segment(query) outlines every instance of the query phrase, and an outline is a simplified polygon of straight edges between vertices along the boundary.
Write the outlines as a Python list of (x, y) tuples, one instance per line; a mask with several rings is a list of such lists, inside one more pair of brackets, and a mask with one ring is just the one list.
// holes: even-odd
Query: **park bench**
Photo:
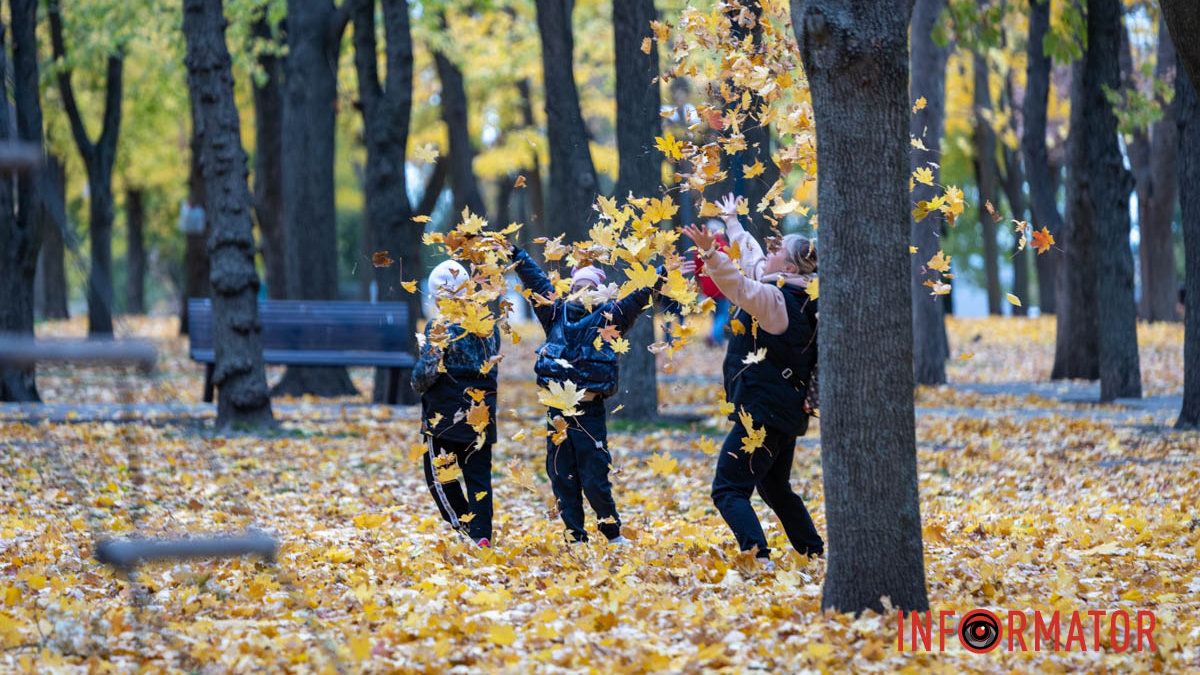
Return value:
[[(403, 303), (375, 303), (350, 301), (261, 300), (258, 305), (261, 324), (265, 364), (294, 366), (367, 366), (389, 368), (385, 396), (387, 404), (396, 404), (406, 375), (415, 364), (414, 343), (414, 325), (407, 305)], [(213, 401), (215, 353), (213, 341), (213, 313), (211, 299), (188, 299), (188, 327), (191, 359), (206, 364), (204, 402)]]

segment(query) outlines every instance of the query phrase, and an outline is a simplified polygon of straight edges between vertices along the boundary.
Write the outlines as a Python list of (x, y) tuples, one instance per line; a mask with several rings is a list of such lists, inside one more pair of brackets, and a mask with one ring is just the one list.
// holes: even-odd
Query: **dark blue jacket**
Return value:
[[(804, 409), (807, 385), (817, 361), (817, 302), (811, 299), (803, 289), (785, 284), (782, 288), (788, 317), (788, 329), (781, 335), (772, 335), (762, 330), (747, 330), (730, 338), (723, 369), (726, 399), (736, 407), (730, 419), (738, 420), (738, 411), (744, 409), (759, 427), (763, 425), (788, 434), (803, 435), (808, 428), (808, 415)], [(745, 364), (746, 356), (762, 348), (766, 348), (766, 358), (757, 363)], [(739, 309), (736, 318), (749, 328), (753, 320), (747, 312)]]
[[(618, 390), (618, 358), (607, 342), (596, 350), (594, 343), (600, 330), (611, 324), (624, 336), (649, 302), (654, 289), (644, 287), (620, 300), (603, 303), (589, 311), (580, 303), (559, 299), (548, 305), (541, 305), (531, 300), (534, 313), (546, 333), (546, 341), (538, 350), (535, 372), (539, 387), (545, 387), (551, 382), (573, 382), (579, 387), (603, 397), (611, 396)], [(555, 291), (552, 282), (525, 250), (515, 249), (516, 272), (527, 289), (548, 299)], [(665, 275), (660, 267), (660, 278)], [(564, 360), (570, 367), (563, 365)]]
[[(438, 357), (435, 348), (427, 342), (413, 369), (412, 386), (422, 397), (422, 428), (424, 432), (437, 438), (460, 443), (472, 443), (479, 434), (465, 421), (465, 414), (475, 402), (467, 394), (468, 389), (478, 389), (487, 393), (483, 399), (489, 408), (491, 421), (484, 433), (487, 443), (494, 443), (496, 436), (496, 399), (498, 367), (494, 366), (486, 375), (479, 372), (485, 363), (499, 352), (500, 340), (499, 330), (495, 329), (491, 337), (483, 338), (473, 334), (467, 334), (458, 324), (449, 324), (451, 340), (441, 360), (447, 372), (438, 372)], [(443, 417), (436, 426), (430, 427), (429, 419), (439, 414)], [(427, 338), (434, 322), (429, 322), (424, 332)]]

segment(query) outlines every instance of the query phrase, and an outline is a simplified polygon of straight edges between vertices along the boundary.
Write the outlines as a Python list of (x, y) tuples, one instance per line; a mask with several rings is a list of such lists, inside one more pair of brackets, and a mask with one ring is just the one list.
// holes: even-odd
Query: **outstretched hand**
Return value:
[(696, 271), (696, 262), (693, 260), (688, 260), (681, 263), (679, 269), (681, 273), (686, 276), (693, 276)]
[(682, 229), (684, 234), (701, 250), (706, 252), (712, 250), (715, 240), (715, 236), (705, 228), (694, 226), (696, 225), (689, 225)]
[(719, 208), (723, 218), (727, 219), (731, 218), (736, 219), (737, 217), (738, 197), (732, 192), (719, 199), (715, 204)]

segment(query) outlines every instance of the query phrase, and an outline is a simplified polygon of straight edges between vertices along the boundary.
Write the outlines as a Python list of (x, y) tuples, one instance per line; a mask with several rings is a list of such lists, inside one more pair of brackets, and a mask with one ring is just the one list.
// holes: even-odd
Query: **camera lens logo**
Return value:
[(998, 645), (1000, 625), (998, 618), (991, 611), (984, 609), (974, 609), (963, 616), (959, 626), (959, 635), (961, 644), (969, 651), (979, 654), (989, 652)]

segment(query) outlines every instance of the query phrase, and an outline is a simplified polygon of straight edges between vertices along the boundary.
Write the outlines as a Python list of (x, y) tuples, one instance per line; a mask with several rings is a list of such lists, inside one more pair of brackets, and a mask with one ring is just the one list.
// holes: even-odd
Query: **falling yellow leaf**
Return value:
[(538, 399), (540, 403), (550, 408), (559, 410), (563, 416), (575, 416), (581, 413), (576, 407), (584, 398), (586, 391), (580, 390), (574, 382), (569, 381), (565, 382), (550, 382), (545, 389), (538, 390)]
[(523, 175), (518, 175), (514, 183), (513, 187), (517, 189), (524, 188), (526, 187), (526, 177)]
[(805, 289), (808, 296), (813, 300), (819, 300), (819, 277), (815, 277), (806, 285)]
[(1022, 306), (1020, 298), (1015, 295), (1011, 293), (1007, 293), (1006, 298), (1009, 303), (1017, 307), (1021, 307)]
[(372, 256), (372, 262), (374, 267), (379, 268), (384, 268), (389, 267), (394, 264), (394, 260), (390, 256), (389, 251), (384, 250), (382, 251), (376, 251)]
[(756, 160), (753, 164), (745, 168), (744, 173), (744, 177), (748, 179), (754, 178), (763, 174), (765, 170), (765, 166), (760, 160)]
[(913, 171), (912, 176), (916, 182), (929, 186), (933, 186), (934, 177), (932, 171), (929, 167), (919, 167)]
[(408, 281), (402, 281), (401, 284), (402, 288), (407, 292), (412, 293), (417, 292), (418, 288), (418, 282), (414, 280)]
[(926, 107), (927, 102), (926, 97), (922, 96), (917, 98), (912, 107), (912, 112), (915, 113), (922, 110)]

